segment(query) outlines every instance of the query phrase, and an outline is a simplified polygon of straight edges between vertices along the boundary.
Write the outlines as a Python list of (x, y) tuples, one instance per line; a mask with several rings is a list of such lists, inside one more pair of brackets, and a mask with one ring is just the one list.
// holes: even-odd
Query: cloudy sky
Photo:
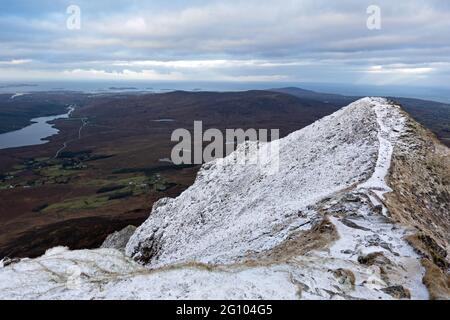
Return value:
[[(173, 0), (169, 1), (151, 0), (146, 1), (120, 0), (71, 0), (0, 0), (0, 80), (8, 81), (27, 80), (92, 79), (204, 81), (318, 82), (358, 84), (446, 86), (450, 83), (450, 0), (400, 0), (396, 1), (376, 0), (241, 0)], [(371, 30), (367, 26), (369, 5), (378, 5), (381, 10), (381, 29)], [(81, 11), (80, 30), (67, 27), (68, 5), (77, 5)]]

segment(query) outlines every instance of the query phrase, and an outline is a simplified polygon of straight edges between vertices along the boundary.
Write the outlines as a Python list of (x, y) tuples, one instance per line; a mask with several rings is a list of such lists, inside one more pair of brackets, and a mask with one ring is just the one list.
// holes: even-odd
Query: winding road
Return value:
[[(81, 121), (81, 125), (79, 129), (78, 130), (78, 136), (76, 139), (72, 139), (64, 142), (62, 147), (55, 153), (54, 159), (58, 158), (62, 151), (64, 151), (67, 147), (70, 142), (76, 141), (81, 139), (82, 135), (82, 131), (84, 127), (88, 124), (88, 119), (86, 118), (78, 118), (80, 119), (77, 119)], [(75, 118), (71, 120), (78, 120)]]

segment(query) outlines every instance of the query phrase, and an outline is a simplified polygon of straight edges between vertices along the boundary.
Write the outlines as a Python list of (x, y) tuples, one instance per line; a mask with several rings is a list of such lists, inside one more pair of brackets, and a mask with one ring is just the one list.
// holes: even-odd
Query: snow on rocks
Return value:
[(285, 271), (272, 271), (262, 268), (227, 270), (208, 270), (199, 266), (192, 265), (164, 270), (151, 271), (126, 258), (121, 252), (113, 249), (105, 249), (70, 251), (65, 249), (47, 253), (38, 259), (25, 259), (20, 264), (0, 269), (0, 299), (75, 299), (79, 300), (96, 299), (276, 299), (297, 299), (297, 288), (288, 278)]
[[(216, 160), (203, 166), (193, 186), (175, 199), (165, 199), (155, 204), (151, 216), (132, 236), (125, 252), (139, 261), (155, 266), (192, 261), (211, 263), (231, 263), (244, 259), (248, 252), (259, 252), (269, 250), (283, 241), (286, 237), (291, 224), (301, 224), (309, 220), (298, 216), (298, 212), (339, 191), (366, 180), (373, 170), (378, 150), (378, 144), (376, 115), (369, 103), (373, 100), (366, 99), (357, 102), (307, 127), (273, 143), (279, 144), (279, 156), (272, 155), (279, 169), (274, 171), (272, 161), (264, 161), (258, 165), (256, 159), (264, 159), (267, 153), (263, 146), (257, 150), (247, 145), (241, 145), (239, 149), (227, 158)], [(247, 159), (236, 164), (228, 158), (242, 159), (244, 152), (250, 149)]]
[[(310, 252), (310, 256), (318, 259), (316, 267), (327, 264), (318, 261), (328, 261), (330, 268), (334, 265), (342, 269), (350, 271), (355, 277), (356, 287), (370, 289), (374, 295), (389, 287), (402, 287), (408, 290), (412, 299), (428, 299), (428, 293), (422, 282), (425, 271), (420, 262), (420, 258), (406, 242), (404, 238), (411, 233), (411, 230), (395, 225), (387, 218), (377, 212), (369, 197), (358, 190), (345, 194), (341, 197), (336, 197), (329, 203), (323, 204), (321, 209), (331, 214), (330, 221), (336, 227), (339, 238), (327, 250)], [(348, 296), (357, 297), (357, 292), (352, 291), (344, 293)], [(352, 202), (346, 202), (345, 197), (352, 196)], [(378, 257), (380, 260), (371, 260), (371, 256)], [(296, 259), (302, 260), (303, 256)]]
[(126, 245), (136, 229), (136, 227), (130, 225), (121, 230), (109, 235), (105, 240), (101, 246), (101, 248), (110, 248), (120, 250), (125, 250)]
[[(373, 98), (375, 111), (377, 116), (377, 122), (379, 126), (378, 134), (379, 146), (377, 161), (374, 172), (368, 180), (358, 186), (359, 188), (364, 189), (369, 192), (371, 199), (374, 204), (380, 204), (380, 200), (383, 200), (383, 194), (392, 191), (390, 187), (386, 183), (385, 179), (388, 173), (390, 167), (393, 150), (393, 143), (404, 129), (405, 119), (401, 114), (398, 106), (393, 105), (384, 99), (377, 98)], [(383, 212), (386, 216), (386, 209), (383, 205)]]
[[(389, 170), (394, 147), (403, 130), (405, 120), (399, 107), (384, 98), (364, 98), (279, 141), (278, 171), (268, 174), (265, 166), (251, 167), (256, 161), (243, 161), (238, 165), (220, 159), (203, 167), (195, 184), (176, 199), (165, 199), (156, 204), (150, 217), (131, 238), (126, 250), (127, 254), (153, 268), (174, 263), (197, 261), (213, 264), (231, 264), (245, 261), (251, 256), (268, 252), (282, 243), (300, 226), (308, 225), (306, 229), (321, 221), (324, 213), (335, 215), (330, 221), (336, 226), (340, 238), (329, 250), (327, 254), (317, 249), (310, 254), (317, 257), (315, 268), (325, 274), (323, 259), (328, 260), (353, 274), (359, 274), (360, 285), (369, 287), (378, 294), (382, 288), (404, 285), (411, 289), (413, 298), (428, 298), (427, 292), (421, 281), (424, 274), (419, 257), (403, 239), (408, 234), (406, 230), (395, 228), (393, 224), (378, 213), (389, 214), (383, 203), (383, 194), (391, 191), (385, 180)], [(385, 274), (387, 266), (361, 266), (358, 257), (373, 252), (379, 252), (392, 262), (389, 266), (389, 276)], [(328, 198), (344, 207), (338, 212), (330, 211), (322, 202)], [(247, 157), (251, 158), (260, 157), (264, 150), (253, 148)], [(317, 287), (314, 296), (330, 297), (326, 294), (316, 294), (322, 290), (335, 291)], [(243, 152), (245, 145), (232, 156), (239, 158)], [(354, 216), (346, 217), (353, 212), (359, 218), (358, 223), (352, 222)], [(351, 294), (335, 293), (340, 297)], [(359, 207), (356, 214), (352, 205)], [(295, 277), (295, 271), (291, 271), (291, 277)], [(350, 252), (351, 257), (341, 252)], [(402, 279), (406, 273), (408, 281)], [(355, 199), (348, 201), (350, 195)]]
[(92, 296), (91, 292), (101, 284), (109, 281), (118, 277), (123, 277), (131, 273), (136, 274), (142, 267), (130, 260), (118, 251), (111, 249), (106, 249), (71, 251), (64, 247), (50, 249), (41, 257), (34, 259), (22, 259), (20, 263), (16, 263), (0, 269), (0, 298), (15, 299), (48, 299), (83, 298)]

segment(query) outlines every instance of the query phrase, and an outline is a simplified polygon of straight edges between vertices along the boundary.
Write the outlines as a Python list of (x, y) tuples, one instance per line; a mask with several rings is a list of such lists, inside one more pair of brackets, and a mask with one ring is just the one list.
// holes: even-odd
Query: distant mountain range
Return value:
[[(396, 97), (387, 97), (399, 102), (408, 113), (415, 119), (433, 131), (442, 142), (448, 146), (450, 146), (450, 105), (444, 103), (419, 99)], [(328, 104), (338, 109), (361, 98), (360, 96), (346, 96), (342, 95), (317, 92), (294, 87), (289, 87), (285, 88), (271, 89), (273, 91), (292, 95), (302, 99), (306, 99)]]

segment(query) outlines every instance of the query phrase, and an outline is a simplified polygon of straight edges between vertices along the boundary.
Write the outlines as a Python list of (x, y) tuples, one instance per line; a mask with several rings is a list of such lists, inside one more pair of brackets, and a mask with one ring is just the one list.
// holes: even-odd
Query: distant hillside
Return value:
[(35, 93), (23, 95), (0, 94), (0, 133), (3, 133), (20, 129), (29, 125), (32, 118), (56, 115), (65, 113), (68, 104), (81, 104), (84, 95), (73, 93), (72, 94), (66, 93)]
[[(397, 97), (388, 97), (400, 103), (407, 112), (417, 121), (432, 131), (442, 142), (448, 146), (450, 146), (450, 105), (439, 102), (409, 98)], [(292, 95), (302, 99), (308, 99), (318, 101), (327, 104), (336, 111), (342, 107), (361, 98), (358, 96), (346, 96), (342, 95), (317, 92), (294, 87), (286, 87), (288, 88), (271, 89), (271, 91), (283, 93)]]
[[(313, 99), (302, 99), (288, 94), (259, 90), (240, 92), (194, 92), (178, 91), (162, 94), (132, 95), (98, 98), (87, 106), (76, 111), (74, 115), (95, 118), (99, 125), (111, 126), (117, 128), (134, 128), (139, 129), (153, 128), (156, 124), (151, 120), (164, 119), (175, 119), (176, 128), (182, 127), (189, 129), (193, 124), (193, 120), (202, 120), (205, 127), (212, 127), (221, 129), (230, 128), (279, 128), (283, 136), (301, 128), (335, 111), (335, 106)], [(165, 122), (164, 127), (171, 125)]]
[(286, 88), (273, 89), (270, 91), (273, 91), (288, 94), (304, 99), (309, 99), (323, 102), (324, 103), (330, 104), (341, 107), (348, 105), (348, 104), (362, 98), (357, 96), (345, 96), (341, 95), (318, 92), (303, 89), (295, 87), (288, 87)]

